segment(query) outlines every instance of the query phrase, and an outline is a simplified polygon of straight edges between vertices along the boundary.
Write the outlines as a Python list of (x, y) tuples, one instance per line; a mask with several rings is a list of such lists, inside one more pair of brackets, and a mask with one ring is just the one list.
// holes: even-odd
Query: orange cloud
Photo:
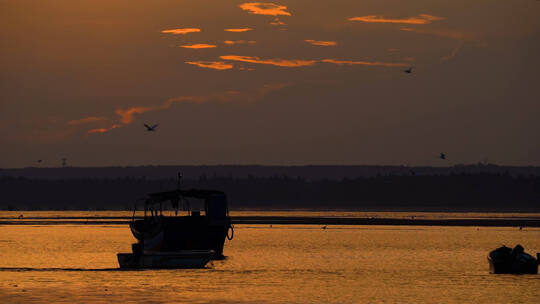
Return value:
[(397, 19), (384, 18), (383, 16), (371, 15), (366, 16), (354, 17), (347, 19), (350, 21), (358, 21), (370, 23), (388, 23), (411, 24), (429, 24), (435, 21), (439, 20), (443, 20), (444, 18), (426, 14), (421, 14), (415, 17), (412, 17)]
[(460, 40), (473, 40), (474, 38), (475, 37), (471, 34), (466, 33), (457, 31), (435, 30), (429, 29), (418, 29), (406, 27), (403, 27), (399, 30), (412, 32), (420, 34), (425, 34), (438, 36), (450, 38)]
[(96, 122), (103, 121), (106, 119), (103, 117), (98, 117), (92, 116), (94, 117), (88, 117), (76, 120), (72, 120), (67, 123), (70, 125), (79, 125)]
[[(214, 102), (248, 102), (255, 101), (272, 91), (277, 90), (286, 86), (285, 84), (269, 84), (262, 87), (263, 88), (242, 92), (230, 90), (229, 91), (199, 96), (182, 96), (168, 99), (168, 100), (161, 104), (153, 106), (135, 106), (124, 109), (118, 109), (114, 112), (118, 117), (119, 122), (108, 127), (96, 128), (88, 130), (87, 134), (105, 133), (109, 131), (131, 123), (135, 120), (135, 116), (148, 112), (155, 111), (166, 110), (176, 103), (185, 102), (199, 103), (216, 101)], [(254, 69), (241, 69), (250, 71)]]
[(201, 30), (197, 28), (180, 28), (178, 29), (174, 29), (162, 30), (161, 33), (168, 33), (176, 35), (180, 35), (180, 34), (184, 35), (189, 33), (200, 32)]
[(120, 120), (123, 124), (127, 124), (131, 123), (134, 119), (135, 114), (141, 114), (146, 112), (153, 111), (160, 109), (162, 109), (162, 106), (154, 107), (139, 107), (135, 106), (127, 109), (118, 109), (114, 112), (119, 116), (120, 116)]
[(328, 59), (324, 59), (320, 62), (329, 63), (340, 65), (360, 65), (375, 66), (396, 67), (403, 67), (408, 66), (407, 64), (403, 63), (393, 63), (374, 61), (373, 62), (369, 61), (356, 61), (344, 60)]
[(104, 133), (105, 133), (114, 129), (119, 128), (122, 126), (118, 124), (115, 124), (107, 128), (99, 128), (91, 129), (87, 131), (87, 134)]
[(250, 31), (253, 29), (251, 28), (231, 28), (227, 29), (224, 29), (224, 31), (231, 32), (245, 32)]
[(185, 62), (185, 63), (198, 66), (204, 68), (208, 68), (218, 70), (224, 70), (231, 69), (233, 68), (233, 64), (229, 64), (221, 61), (187, 61), (189, 62)]
[(243, 56), (235, 55), (225, 55), (218, 58), (225, 60), (238, 61), (252, 63), (261, 64), (265, 64), (283, 67), (295, 67), (310, 66), (316, 63), (316, 60), (298, 60), (276, 59), (261, 59), (258, 57)]
[(216, 45), (204, 44), (193, 44), (191, 45), (181, 45), (180, 47), (184, 48), (195, 49), (215, 48), (216, 48)]
[(126, 109), (116, 109), (115, 113), (119, 118), (120, 122), (124, 124), (129, 124), (133, 122), (135, 118), (135, 115), (139, 115), (148, 112), (155, 111), (164, 110), (170, 107), (173, 103), (183, 101), (200, 102), (202, 97), (185, 96), (181, 96), (183, 97), (174, 98), (167, 100), (164, 104), (148, 107), (140, 106), (136, 106), (130, 107)]
[(270, 22), (270, 24), (275, 26), (286, 25), (286, 23), (282, 21), (277, 17), (275, 18), (274, 19), (274, 20)]
[(103, 133), (107, 132), (107, 129), (103, 128), (95, 128), (97, 129), (92, 129), (87, 131), (87, 134), (99, 133)]
[[(227, 102), (249, 100), (257, 97), (252, 93), (244, 93), (236, 91), (226, 91), (226, 92), (207, 95), (199, 96), (182, 96), (168, 99), (167, 101), (162, 104), (151, 107), (142, 107), (136, 106), (125, 109), (118, 109), (114, 112), (120, 117), (120, 121), (125, 124), (129, 124), (133, 122), (136, 114), (142, 114), (146, 112), (164, 110), (170, 108), (173, 104), (181, 102), (187, 102), (200, 103), (212, 101)], [(283, 85), (277, 86), (269, 85), (263, 87), (256, 95), (263, 95), (272, 90), (283, 87)]]
[(286, 11), (288, 6), (279, 5), (272, 3), (248, 2), (250, 3), (245, 3), (238, 5), (242, 10), (247, 11), (252, 14), (267, 15), (277, 16), (278, 15), (291, 16), (291, 13)]
[(257, 42), (252, 40), (248, 41), (244, 40), (234, 40), (236, 41), (229, 40), (225, 40), (224, 43), (228, 45), (241, 44), (254, 44)]
[(304, 41), (307, 42), (313, 45), (322, 46), (336, 46), (337, 44), (337, 42), (333, 41), (319, 41), (307, 39), (307, 40)]

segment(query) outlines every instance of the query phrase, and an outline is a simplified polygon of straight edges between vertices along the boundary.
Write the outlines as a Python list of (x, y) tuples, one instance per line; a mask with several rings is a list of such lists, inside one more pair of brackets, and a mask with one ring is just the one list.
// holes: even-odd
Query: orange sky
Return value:
[[(0, 5), (0, 127), (5, 131), (0, 138), (0, 145), (5, 148), (0, 167), (34, 166), (36, 158), (46, 160), (42, 166), (58, 165), (60, 158), (66, 157), (79, 166), (165, 164), (349, 164), (438, 165), (485, 162), (520, 165), (540, 165), (539, 114), (540, 25), (538, 1), (401, 1), (303, 0), (272, 2), (197, 1), (57, 0), (24, 2), (7, 0)], [(160, 123), (155, 135), (146, 133), (142, 123)], [(436, 156), (443, 151), (450, 155), (448, 163), (440, 163)], [(402, 71), (413, 66), (411, 75)]]

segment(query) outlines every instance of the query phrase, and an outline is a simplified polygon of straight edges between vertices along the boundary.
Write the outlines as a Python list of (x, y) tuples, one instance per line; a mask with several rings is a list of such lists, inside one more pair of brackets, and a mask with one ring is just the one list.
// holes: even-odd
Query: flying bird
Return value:
[(441, 159), (445, 160), (446, 159), (446, 155), (443, 153), (441, 153), (440, 156)]
[(143, 125), (146, 127), (147, 131), (154, 132), (155, 132), (157, 127), (158, 127), (159, 124), (156, 124), (152, 126), (150, 126), (146, 124)]
[(402, 71), (405, 73), (409, 73), (408, 74), (412, 73), (412, 71), (413, 67), (409, 67), (408, 69)]

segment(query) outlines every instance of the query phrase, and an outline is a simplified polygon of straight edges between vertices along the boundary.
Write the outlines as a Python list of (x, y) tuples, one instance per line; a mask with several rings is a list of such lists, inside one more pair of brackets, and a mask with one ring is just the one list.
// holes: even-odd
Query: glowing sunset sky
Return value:
[[(57, 166), (63, 156), (74, 166), (169, 164), (276, 164), (282, 165), (327, 164), (447, 165), (485, 161), (501, 164), (540, 165), (540, 88), (540, 1), (346, 1), (301, 0), (272, 2), (214, 1), (88, 1), (12, 1), (1, 4), (0, 93), (0, 145), (3, 149), (0, 167), (34, 166), (37, 159), (44, 159), (43, 166)], [(157, 133), (146, 133), (142, 123), (160, 123)], [(436, 158), (443, 151), (450, 157), (446, 164)], [(411, 75), (401, 71), (414, 66)]]

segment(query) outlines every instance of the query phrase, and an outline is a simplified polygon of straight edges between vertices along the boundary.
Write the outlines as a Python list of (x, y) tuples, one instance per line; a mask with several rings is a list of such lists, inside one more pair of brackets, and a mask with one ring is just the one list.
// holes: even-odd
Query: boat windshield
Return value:
[(206, 190), (190, 189), (192, 190), (178, 190), (165, 192), (151, 193), (146, 198), (139, 200), (144, 202), (143, 214), (137, 214), (137, 202), (135, 205), (133, 213), (133, 219), (142, 216), (145, 218), (149, 217), (168, 216), (208, 216), (214, 218), (228, 217), (228, 208), (226, 196), (222, 191)]

